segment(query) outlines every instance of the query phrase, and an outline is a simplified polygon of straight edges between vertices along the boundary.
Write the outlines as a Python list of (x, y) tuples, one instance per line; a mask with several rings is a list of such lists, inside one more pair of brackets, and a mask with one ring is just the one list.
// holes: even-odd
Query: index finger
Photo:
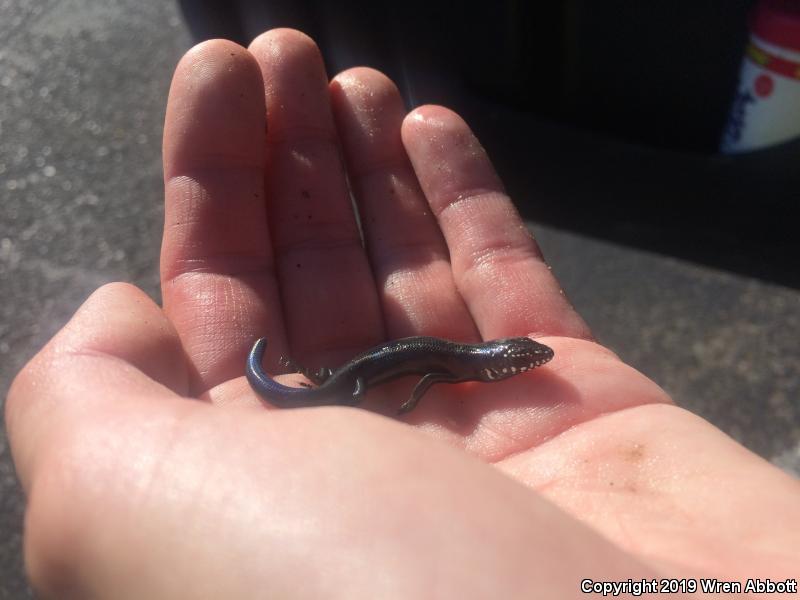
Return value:
[(458, 115), (442, 107), (426, 106), (413, 111), (405, 120), (402, 131), (403, 140), (417, 176), (444, 235), (450, 254), (455, 282), (485, 340), (527, 334), (591, 338), (590, 330), (568, 301), (545, 261), (539, 248), (504, 189), (485, 151), (467, 125)]

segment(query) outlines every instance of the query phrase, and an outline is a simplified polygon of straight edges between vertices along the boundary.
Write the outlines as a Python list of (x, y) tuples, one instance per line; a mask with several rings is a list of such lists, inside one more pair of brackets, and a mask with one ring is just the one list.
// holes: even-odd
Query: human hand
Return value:
[[(328, 83), (315, 45), (299, 33), (277, 29), (254, 40), (249, 52), (229, 42), (210, 41), (189, 52), (178, 67), (170, 94), (165, 133), (166, 220), (162, 258), (163, 310), (130, 285), (114, 284), (97, 291), (60, 333), (20, 372), (8, 397), (7, 419), (16, 465), (28, 498), (26, 561), (33, 584), (44, 596), (117, 598), (376, 597), (578, 597), (581, 579), (619, 580), (708, 574), (726, 579), (796, 576), (800, 531), (800, 485), (696, 416), (675, 407), (659, 387), (598, 345), (565, 299), (468, 126), (445, 108), (425, 107), (406, 115), (394, 85), (367, 68), (347, 71)], [(382, 340), (417, 334), (472, 340), (530, 334), (555, 349), (555, 359), (545, 367), (500, 383), (434, 387), (402, 424), (389, 418), (414, 384), (405, 380), (370, 391), (365, 411), (343, 407), (268, 411), (242, 378), (245, 356), (254, 337), (270, 336), (268, 367), (275, 369), (278, 355), (289, 353), (303, 363), (333, 365)], [(358, 201), (366, 247), (362, 247), (350, 206), (345, 173)]]

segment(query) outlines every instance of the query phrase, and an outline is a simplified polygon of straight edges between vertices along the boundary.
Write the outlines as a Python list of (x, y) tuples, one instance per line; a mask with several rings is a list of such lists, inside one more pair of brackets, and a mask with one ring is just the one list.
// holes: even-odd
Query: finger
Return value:
[(193, 390), (200, 392), (242, 373), (245, 355), (253, 339), (269, 331), (273, 351), (278, 354), (284, 345), (279, 298), (276, 289), (265, 210), (263, 183), (264, 175), (265, 114), (262, 81), (258, 66), (249, 52), (230, 41), (214, 40), (196, 46), (186, 54), (177, 67), (170, 91), (164, 132), (165, 223), (161, 265), (162, 290), (165, 310), (177, 327), (193, 368)]
[(310, 38), (294, 30), (272, 30), (255, 39), (250, 48), (258, 60), (263, 74), (269, 125), (267, 144), (267, 177), (269, 197), (269, 210), (276, 264), (288, 333), (293, 357), (314, 363), (321, 357), (329, 357), (331, 348), (336, 348), (340, 360), (383, 338), (382, 319), (368, 262), (362, 246), (346, 182), (330, 108), (327, 78), (318, 48)]
[(421, 190), (402, 143), (400, 129), (406, 112), (396, 85), (384, 75), (371, 69), (357, 68), (338, 75), (331, 84), (333, 107), (346, 158), (350, 183), (357, 201), (367, 249), (380, 296), (388, 337), (393, 338), (423, 334), (466, 341), (479, 340), (479, 334), (454, 282), (446, 244)]
[(450, 254), (456, 284), (484, 338), (488, 339), (529, 333), (578, 337), (590, 337), (588, 327), (570, 305), (545, 262), (539, 249), (503, 188), (485, 152), (464, 121), (456, 114), (442, 107), (428, 106), (412, 111), (403, 124), (403, 140), (423, 190), (444, 234)]
[(140, 290), (131, 285), (118, 283), (104, 286), (89, 297), (63, 329), (30, 361), (13, 382), (6, 402), (6, 421), (17, 470), (24, 486), (28, 483), (38, 455), (59, 443), (59, 431), (70, 431), (87, 411), (109, 413), (129, 401), (152, 401), (178, 397), (189, 392), (189, 376), (184, 354), (177, 332), (156, 304)]

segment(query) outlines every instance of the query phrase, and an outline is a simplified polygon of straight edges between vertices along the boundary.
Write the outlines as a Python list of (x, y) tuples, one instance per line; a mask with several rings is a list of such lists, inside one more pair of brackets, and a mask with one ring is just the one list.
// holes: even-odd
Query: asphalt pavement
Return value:
[[(100, 3), (89, 0), (0, 0), (0, 198), (0, 312), (0, 395), (3, 399), (14, 374), (64, 323), (90, 292), (107, 281), (130, 281), (159, 299), (157, 266), (163, 216), (160, 149), (163, 115), (172, 71), (180, 56), (194, 43), (175, 5), (155, 0), (120, 0)], [(702, 415), (753, 450), (790, 472), (800, 474), (800, 346), (800, 293), (796, 289), (587, 236), (533, 222), (532, 228), (564, 289), (602, 341), (669, 391), (679, 404)], [(22, 571), (21, 537), (24, 500), (17, 484), (3, 429), (0, 433), (0, 599), (30, 597)]]

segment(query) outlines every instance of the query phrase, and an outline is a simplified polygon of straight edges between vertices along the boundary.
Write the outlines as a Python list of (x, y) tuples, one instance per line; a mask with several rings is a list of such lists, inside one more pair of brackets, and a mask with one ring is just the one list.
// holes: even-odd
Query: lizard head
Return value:
[(485, 346), (486, 351), (484, 355), (486, 359), (480, 369), (480, 379), (484, 381), (495, 381), (505, 379), (547, 363), (553, 358), (554, 354), (552, 349), (527, 337), (517, 337), (515, 338), (506, 338), (487, 342)]

